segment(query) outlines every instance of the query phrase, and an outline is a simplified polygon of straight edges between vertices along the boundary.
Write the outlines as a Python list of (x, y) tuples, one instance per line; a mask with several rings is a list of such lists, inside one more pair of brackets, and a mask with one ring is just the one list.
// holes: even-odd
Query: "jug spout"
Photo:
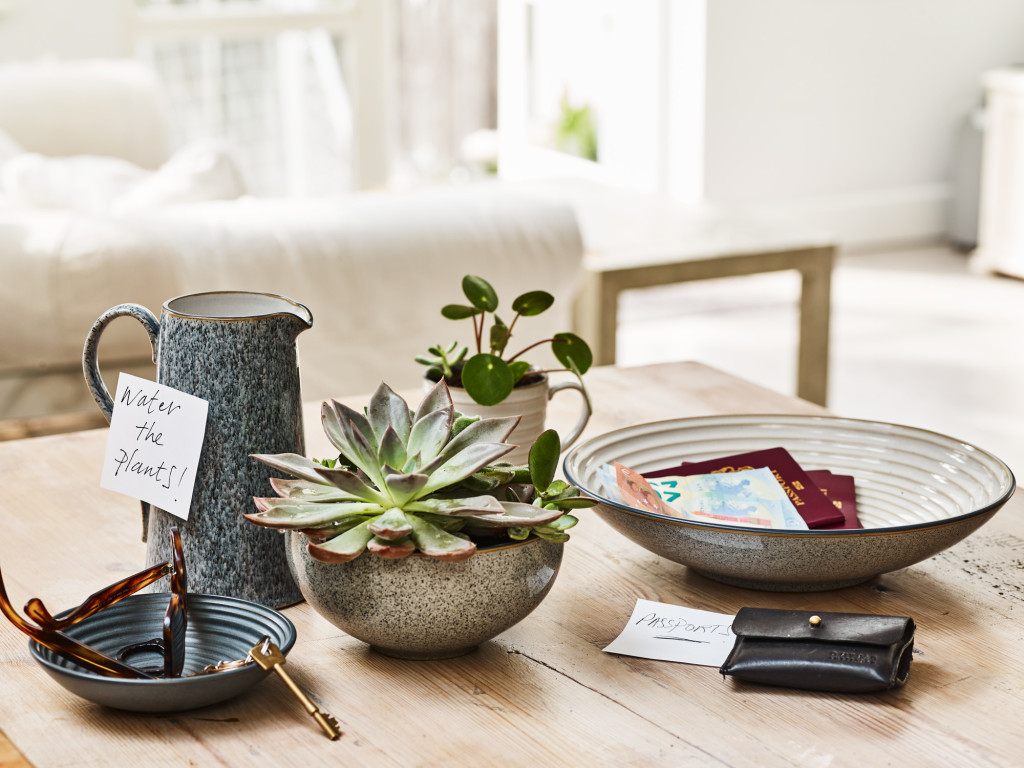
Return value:
[(292, 310), (289, 314), (296, 320), (295, 327), (295, 334), (297, 335), (302, 332), (311, 328), (313, 324), (313, 317), (311, 311), (304, 305), (297, 302), (293, 302), (294, 306)]

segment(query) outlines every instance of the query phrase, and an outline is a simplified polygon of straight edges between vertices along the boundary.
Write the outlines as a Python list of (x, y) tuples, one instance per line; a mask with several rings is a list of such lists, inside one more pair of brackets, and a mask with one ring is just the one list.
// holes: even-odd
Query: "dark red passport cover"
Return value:
[(852, 476), (834, 474), (828, 470), (807, 470), (807, 474), (815, 484), (843, 514), (845, 519), (843, 523), (823, 526), (824, 529), (859, 529), (864, 528), (857, 516), (855, 480)]
[(697, 462), (690, 462), (671, 468), (642, 473), (644, 477), (653, 478), (672, 476), (687, 476), (739, 471), (767, 467), (773, 474), (782, 487), (809, 528), (816, 529), (838, 524), (844, 526), (846, 517), (814, 483), (807, 474), (784, 448), (777, 447)]

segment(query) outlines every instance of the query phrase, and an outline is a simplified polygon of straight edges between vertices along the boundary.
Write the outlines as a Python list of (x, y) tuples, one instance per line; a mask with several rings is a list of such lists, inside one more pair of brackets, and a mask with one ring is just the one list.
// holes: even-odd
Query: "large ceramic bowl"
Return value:
[(522, 542), (478, 550), (476, 554), (464, 561), (448, 562), (416, 554), (400, 559), (384, 559), (365, 553), (350, 562), (329, 564), (310, 558), (306, 549), (306, 536), (288, 532), (288, 553), (293, 575), (309, 605), (334, 625), (384, 654), (401, 658), (424, 659), (447, 658), (465, 654), (519, 622), (538, 606), (552, 586), (560, 566), (564, 545), (535, 538)]
[[(995, 456), (968, 443), (926, 430), (884, 423), (818, 416), (741, 415), (676, 419), (633, 426), (595, 437), (574, 448), (564, 460), (565, 477), (599, 502), (597, 513), (617, 531), (649, 550), (719, 581), (759, 589), (782, 591), (826, 590), (851, 585), (919, 562), (960, 541), (985, 523), (1011, 497), (1016, 484), (1010, 469)], [(785, 447), (804, 469), (826, 469), (855, 477), (858, 515), (865, 529), (820, 531), (769, 531), (684, 520), (632, 508), (612, 500), (598, 477), (598, 466), (617, 461), (640, 472), (776, 446)]]
[[(30, 652), (50, 676), (65, 688), (83, 698), (113, 708), (142, 712), (169, 712), (189, 710), (225, 701), (247, 690), (262, 680), (269, 673), (255, 664), (206, 675), (190, 676), (219, 661), (243, 660), (263, 636), (268, 636), (286, 654), (294, 644), (297, 632), (291, 621), (275, 610), (242, 599), (189, 593), (185, 664), (182, 677), (169, 679), (126, 679), (107, 677), (86, 670), (58, 656), (30, 640)], [(169, 598), (169, 593), (135, 594), (66, 629), (65, 633), (110, 656), (126, 646), (159, 637)]]

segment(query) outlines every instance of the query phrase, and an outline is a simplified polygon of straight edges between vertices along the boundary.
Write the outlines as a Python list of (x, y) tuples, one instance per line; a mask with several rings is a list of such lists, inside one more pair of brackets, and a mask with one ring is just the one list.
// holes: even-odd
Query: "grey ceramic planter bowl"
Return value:
[(308, 603), (332, 624), (384, 654), (401, 658), (424, 659), (448, 658), (465, 654), (519, 622), (538, 606), (552, 586), (561, 562), (564, 546), (539, 539), (479, 551), (471, 558), (458, 562), (444, 562), (417, 554), (398, 560), (386, 560), (367, 553), (347, 563), (327, 564), (308, 557), (305, 536), (288, 532), (288, 556), (294, 577)]
[[(677, 419), (638, 425), (599, 435), (574, 448), (563, 462), (566, 479), (600, 502), (595, 511), (613, 528), (648, 550), (728, 584), (777, 591), (815, 591), (844, 587), (917, 563), (955, 544), (984, 524), (1012, 495), (1016, 481), (1003, 461), (972, 445), (934, 432), (886, 423), (827, 417), (788, 415), (736, 415)], [(769, 531), (683, 520), (636, 509), (611, 501), (596, 472), (599, 465), (617, 461), (640, 472), (776, 446), (784, 446), (804, 469), (825, 469), (855, 477), (859, 518), (865, 529), (820, 531)]]

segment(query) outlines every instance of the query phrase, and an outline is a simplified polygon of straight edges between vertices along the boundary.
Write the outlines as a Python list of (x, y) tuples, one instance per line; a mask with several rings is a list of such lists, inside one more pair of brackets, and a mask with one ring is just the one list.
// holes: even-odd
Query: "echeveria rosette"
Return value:
[(340, 454), (338, 462), (316, 462), (295, 454), (255, 455), (256, 459), (297, 479), (271, 479), (277, 497), (254, 499), (258, 511), (245, 517), (260, 526), (303, 531), (309, 538), (309, 555), (324, 562), (345, 562), (367, 550), (383, 558), (402, 558), (416, 551), (437, 559), (460, 560), (472, 556), (477, 549), (469, 534), (508, 533), (512, 539), (525, 539), (531, 532), (553, 541), (565, 540), (564, 530), (577, 522), (561, 510), (590, 504), (568, 486), (559, 489), (547, 474), (557, 461), (557, 434), (554, 455), (550, 454), (550, 439), (546, 439), (536, 455), (545, 457), (539, 489), (518, 485), (532, 482), (530, 470), (494, 463), (515, 447), (504, 442), (520, 420), (516, 417), (473, 420), (456, 413), (446, 384), (442, 380), (431, 390), (415, 412), (384, 383), (377, 389), (363, 414), (333, 400), (323, 403), (322, 414), (325, 432)]

